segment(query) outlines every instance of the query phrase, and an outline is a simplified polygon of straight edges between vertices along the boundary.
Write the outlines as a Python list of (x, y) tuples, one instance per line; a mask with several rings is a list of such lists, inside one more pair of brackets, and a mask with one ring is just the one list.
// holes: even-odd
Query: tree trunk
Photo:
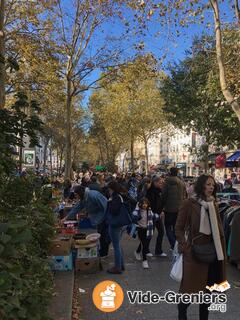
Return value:
[(131, 141), (130, 151), (131, 155), (131, 169), (133, 172), (135, 168), (134, 161), (134, 139), (132, 134)]
[(52, 177), (53, 171), (52, 158), (52, 147), (50, 144), (50, 173)]
[(240, 104), (235, 100), (233, 95), (231, 91), (229, 90), (227, 85), (226, 74), (223, 55), (222, 48), (222, 40), (221, 27), (218, 2), (217, 0), (210, 0), (213, 9), (214, 15), (215, 26), (216, 46), (217, 61), (219, 68), (220, 84), (222, 92), (226, 100), (230, 105), (240, 121)]
[(65, 156), (65, 180), (70, 179), (71, 179), (71, 168), (72, 162), (71, 151), (71, 109), (72, 105), (71, 88), (71, 82), (70, 78), (67, 78), (67, 92), (66, 111), (66, 137)]
[(24, 141), (23, 128), (23, 124), (21, 120), (21, 131), (22, 133), (20, 135), (21, 147), (20, 145), (19, 152), (19, 165), (20, 171), (22, 171), (23, 159), (23, 153)]
[(59, 152), (58, 148), (56, 149), (57, 155), (57, 166), (56, 168), (57, 172), (57, 176), (59, 173)]
[(59, 174), (63, 173), (62, 172), (62, 162), (63, 158), (64, 148), (61, 148), (60, 151), (60, 157), (59, 170)]
[(72, 156), (72, 160), (71, 167), (75, 172), (74, 165), (76, 168), (76, 161), (77, 149), (77, 145), (75, 144), (73, 148)]
[(19, 165), (20, 171), (22, 171), (23, 157), (23, 149), (20, 145), (19, 152)]
[(4, 25), (5, 5), (5, 0), (0, 0), (0, 109), (4, 108), (5, 104), (5, 40)]
[(147, 143), (148, 145), (148, 140), (146, 136), (145, 135), (143, 136), (144, 140), (145, 154), (146, 163), (145, 166), (146, 174), (148, 174), (149, 170), (149, 156), (148, 151), (148, 147)]
[(234, 3), (235, 13), (238, 24), (240, 24), (240, 10), (238, 0), (234, 0)]
[(47, 155), (47, 150), (50, 138), (49, 137), (45, 137), (44, 147), (43, 152), (43, 168), (44, 172), (46, 171)]
[(103, 165), (104, 164), (104, 160), (102, 146), (101, 142), (98, 138), (98, 146), (100, 154), (100, 163), (101, 161), (100, 165)]
[(209, 152), (209, 145), (207, 142), (204, 146), (204, 172), (207, 173), (209, 168), (208, 160)]

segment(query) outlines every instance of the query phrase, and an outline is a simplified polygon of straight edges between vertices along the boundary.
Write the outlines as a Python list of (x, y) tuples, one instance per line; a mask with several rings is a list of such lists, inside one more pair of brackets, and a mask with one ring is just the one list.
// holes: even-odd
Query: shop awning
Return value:
[(239, 161), (240, 159), (240, 150), (237, 151), (227, 158), (227, 162), (234, 161)]

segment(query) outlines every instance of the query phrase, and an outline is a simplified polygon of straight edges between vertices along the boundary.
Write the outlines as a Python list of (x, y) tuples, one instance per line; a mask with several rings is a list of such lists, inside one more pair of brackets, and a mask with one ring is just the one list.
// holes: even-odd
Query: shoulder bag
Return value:
[(121, 205), (119, 213), (120, 214), (114, 215), (109, 214), (108, 217), (108, 222), (111, 227), (121, 227), (126, 226), (132, 223), (132, 221), (128, 207), (128, 204), (124, 202), (122, 196), (118, 195), (121, 199)]
[[(210, 263), (214, 262), (217, 258), (217, 256), (214, 242), (213, 241), (209, 243), (203, 244), (195, 244), (194, 241), (198, 238), (202, 237), (204, 235), (198, 235), (192, 239), (191, 249), (193, 257), (200, 262), (209, 264)], [(209, 220), (210, 226), (211, 229), (211, 224)]]

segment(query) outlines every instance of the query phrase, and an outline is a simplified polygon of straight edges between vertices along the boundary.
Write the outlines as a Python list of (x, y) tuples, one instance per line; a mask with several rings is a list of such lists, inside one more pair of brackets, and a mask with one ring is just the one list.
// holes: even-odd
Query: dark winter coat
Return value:
[(122, 203), (121, 199), (120, 194), (119, 194), (115, 192), (114, 191), (111, 197), (108, 201), (107, 211), (107, 215), (118, 215), (120, 212), (121, 207)]
[(163, 187), (162, 194), (162, 199), (165, 213), (166, 212), (178, 212), (183, 200), (185, 199), (187, 194), (186, 192), (186, 188), (184, 183), (181, 179), (176, 176), (172, 176), (168, 178), (167, 179)]
[[(192, 199), (188, 199), (183, 202), (182, 206), (179, 211), (177, 220), (175, 228), (175, 232), (178, 243), (179, 252), (183, 252), (183, 278), (180, 287), (180, 292), (185, 293), (196, 293), (200, 291), (205, 291), (207, 285), (209, 264), (199, 262), (192, 256), (191, 249), (191, 243), (193, 238), (201, 234), (199, 233), (200, 221), (200, 217), (201, 207), (197, 200)], [(226, 253), (224, 233), (219, 213), (217, 207), (216, 209), (217, 217), (220, 234), (220, 237), (225, 259), (224, 261), (219, 261), (218, 264), (219, 283), (226, 280)], [(197, 244), (203, 244), (208, 243), (212, 241), (212, 236), (204, 235), (194, 242)], [(189, 230), (188, 235), (187, 242), (185, 239), (185, 230)]]
[(152, 184), (150, 188), (147, 190), (146, 194), (146, 198), (149, 200), (152, 211), (154, 213), (160, 214), (162, 211), (163, 207), (162, 198), (161, 189), (157, 188)]

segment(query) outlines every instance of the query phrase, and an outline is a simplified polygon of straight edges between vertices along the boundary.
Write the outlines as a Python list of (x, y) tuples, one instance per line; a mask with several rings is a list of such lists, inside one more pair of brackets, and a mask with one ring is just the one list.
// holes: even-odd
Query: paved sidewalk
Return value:
[(54, 320), (71, 320), (72, 318), (72, 298), (74, 282), (74, 272), (72, 271), (57, 271), (54, 277), (55, 287), (55, 292), (49, 311), (50, 311), (50, 315), (53, 319)]
[[(143, 271), (141, 262), (134, 260), (133, 253), (138, 244), (138, 240), (132, 240), (126, 234), (123, 238), (123, 244), (126, 266), (126, 271), (120, 275), (110, 275), (106, 273), (106, 270), (113, 260), (113, 251), (111, 248), (109, 262), (104, 262), (103, 267), (103, 271), (93, 275), (77, 275), (76, 280), (79, 288), (84, 289), (86, 293), (81, 293), (79, 302), (81, 310), (81, 315), (79, 320), (103, 320), (107, 319), (112, 320), (173, 320), (177, 319), (177, 309), (175, 305), (171, 305), (163, 302), (156, 305), (131, 305), (125, 295), (124, 302), (120, 309), (113, 313), (103, 313), (96, 309), (92, 301), (92, 296), (93, 288), (100, 282), (106, 280), (113, 280), (119, 283), (122, 287), (124, 291), (129, 290), (139, 290), (146, 291), (148, 290), (162, 294), (169, 290), (178, 291), (179, 284), (169, 278), (169, 273), (171, 262), (171, 254), (168, 250), (168, 243), (165, 241), (164, 245), (168, 254), (168, 258), (149, 258), (149, 264), (151, 269)], [(227, 292), (228, 298), (227, 313), (216, 312), (212, 312), (208, 320), (234, 320), (239, 319), (240, 309), (240, 289), (232, 288)], [(228, 265), (228, 280), (232, 285), (233, 281), (240, 280), (240, 272), (235, 267)], [(191, 306), (188, 310), (188, 319), (193, 320), (198, 320), (198, 306)], [(152, 238), (151, 245), (153, 247), (156, 241)]]

